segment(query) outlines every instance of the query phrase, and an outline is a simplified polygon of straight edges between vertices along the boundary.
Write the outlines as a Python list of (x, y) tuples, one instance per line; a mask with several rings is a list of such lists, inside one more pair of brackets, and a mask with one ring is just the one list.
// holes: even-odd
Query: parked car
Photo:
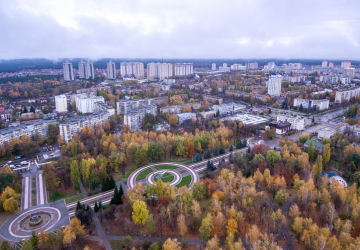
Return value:
[(21, 156), (17, 156), (16, 155), (15, 160), (17, 160), (21, 159)]
[(54, 153), (52, 153), (51, 152), (50, 157), (55, 157)]
[(6, 162), (9, 164), (13, 162), (11, 161)]
[(29, 163), (27, 161), (23, 161), (19, 164), (23, 165), (27, 165)]

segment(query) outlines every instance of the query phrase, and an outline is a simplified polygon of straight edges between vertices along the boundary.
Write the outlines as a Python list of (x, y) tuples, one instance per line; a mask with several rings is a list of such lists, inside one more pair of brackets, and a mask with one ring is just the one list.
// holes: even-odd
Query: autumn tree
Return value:
[(322, 156), (320, 155), (318, 155), (315, 165), (313, 167), (312, 172), (314, 179), (314, 180), (318, 180), (319, 176), (320, 177), (322, 171), (323, 165), (322, 167), (323, 161)]
[(80, 175), (77, 161), (75, 160), (74, 160), (71, 165), (71, 179), (73, 187), (75, 190), (79, 190), (80, 188)]
[(177, 115), (173, 114), (169, 116), (169, 123), (174, 126), (178, 124), (178, 119)]
[(190, 141), (186, 143), (185, 146), (187, 150), (186, 151), (186, 152), (189, 157), (193, 157), (195, 154), (194, 146), (193, 142), (190, 142)]
[(330, 144), (326, 144), (325, 147), (324, 153), (323, 154), (323, 158), (324, 164), (327, 164), (329, 162), (330, 158), (330, 152), (331, 152), (330, 148)]
[(180, 250), (182, 249), (181, 244), (177, 239), (173, 239), (169, 238), (164, 242), (163, 246), (163, 250)]
[(132, 218), (135, 224), (140, 225), (144, 225), (148, 219), (148, 210), (145, 202), (137, 200), (133, 205), (133, 207)]
[(201, 234), (201, 239), (204, 241), (208, 240), (210, 237), (211, 232), (212, 228), (212, 225), (211, 216), (209, 213), (202, 221), (202, 222), (201, 226), (199, 230)]
[(184, 215), (182, 214), (180, 214), (177, 219), (177, 222), (181, 237), (182, 236), (184, 236), (188, 229), (187, 228), (187, 227)]

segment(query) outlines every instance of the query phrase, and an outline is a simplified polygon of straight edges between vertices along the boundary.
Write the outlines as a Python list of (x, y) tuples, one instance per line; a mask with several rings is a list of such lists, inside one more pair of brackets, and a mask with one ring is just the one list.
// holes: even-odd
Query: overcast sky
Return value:
[(247, 1), (241, 0), (151, 0), (145, 1), (127, 0), (0, 0), (0, 59), (23, 58), (89, 58), (93, 59), (102, 58), (274, 58), (289, 59), (293, 58), (316, 59), (360, 59), (360, 1), (318, 0), (251, 0)]

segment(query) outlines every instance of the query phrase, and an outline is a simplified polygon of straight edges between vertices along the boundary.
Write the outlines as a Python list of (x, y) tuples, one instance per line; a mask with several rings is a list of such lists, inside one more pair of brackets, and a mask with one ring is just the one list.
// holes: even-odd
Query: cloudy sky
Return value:
[(217, 0), (100, 0), (0, 0), (0, 59), (25, 58), (76, 58), (81, 57), (94, 59), (101, 58), (274, 58), (289, 59), (293, 58), (316, 59), (360, 59), (360, 1), (356, 0), (341, 1), (337, 0)]

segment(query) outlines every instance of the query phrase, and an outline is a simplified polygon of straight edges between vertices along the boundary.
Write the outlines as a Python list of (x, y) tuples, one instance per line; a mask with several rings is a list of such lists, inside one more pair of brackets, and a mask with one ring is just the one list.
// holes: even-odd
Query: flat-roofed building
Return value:
[(355, 88), (343, 89), (336, 90), (335, 97), (335, 103), (341, 103), (345, 100), (348, 101), (353, 98), (360, 95), (360, 87), (353, 87)]
[(347, 124), (345, 123), (338, 123), (340, 124), (330, 125), (328, 126), (319, 130), (318, 133), (318, 139), (322, 140), (325, 138), (333, 139), (334, 135), (337, 133), (343, 134), (347, 126)]
[(117, 113), (118, 115), (125, 114), (132, 111), (136, 111), (136, 110), (146, 106), (153, 105), (155, 105), (155, 98), (147, 98), (145, 99), (140, 99), (128, 100), (124, 100), (117, 102)]
[(196, 115), (197, 114), (188, 112), (186, 113), (177, 114), (178, 119), (178, 123), (179, 125), (191, 122), (193, 118), (196, 118)]
[(69, 121), (62, 123), (59, 124), (59, 131), (60, 135), (66, 143), (67, 143), (72, 140), (73, 137), (79, 133), (80, 133), (81, 129), (87, 126), (91, 127), (100, 123), (100, 124), (104, 124), (105, 121), (108, 120), (109, 116), (110, 116), (108, 112), (104, 111), (98, 113), (96, 113), (81, 117), (77, 118), (70, 119)]
[(312, 100), (297, 98), (295, 98), (294, 101), (293, 105), (296, 107), (300, 107), (302, 105), (303, 108), (308, 109), (313, 108), (317, 110), (324, 110), (329, 108), (330, 101), (326, 99), (316, 100)]
[(90, 113), (94, 113), (96, 108), (95, 107), (95, 103), (100, 102), (105, 103), (104, 98), (105, 97), (99, 96), (94, 96), (90, 97), (84, 94), (79, 94), (75, 96), (76, 108), (79, 112), (83, 114)]
[(128, 125), (130, 129), (131, 132), (141, 129), (141, 128), (143, 124), (143, 119), (145, 115), (145, 114), (149, 113), (154, 115), (156, 117), (157, 109), (156, 105), (149, 105), (147, 106), (143, 106), (143, 107), (136, 110), (130, 111), (125, 114), (124, 115), (124, 125)]
[(290, 123), (291, 124), (291, 128), (292, 130), (301, 131), (305, 129), (305, 119), (303, 118), (294, 117), (290, 116), (278, 115), (277, 117), (277, 121), (285, 122), (286, 121)]
[(60, 96), (55, 96), (55, 100), (56, 112), (60, 113), (65, 112), (67, 112), (67, 99), (66, 95), (58, 95)]

